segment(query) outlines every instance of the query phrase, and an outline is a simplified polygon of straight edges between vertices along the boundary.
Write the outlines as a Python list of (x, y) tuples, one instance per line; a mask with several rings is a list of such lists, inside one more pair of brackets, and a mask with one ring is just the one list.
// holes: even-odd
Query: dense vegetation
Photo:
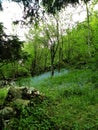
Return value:
[[(60, 76), (57, 76), (51, 79), (51, 78), (46, 79), (35, 84), (32, 83), (28, 84), (34, 87), (44, 94), (46, 96), (42, 102), (40, 98), (36, 98), (36, 100), (33, 99), (28, 107), (26, 106), (22, 106), (19, 104), (17, 104), (18, 108), (19, 115), (17, 115), (10, 119), (10, 123), (7, 126), (6, 130), (10, 130), (12, 129), (17, 130), (17, 129), (21, 130), (24, 129), (26, 130), (31, 129), (29, 130), (35, 129), (48, 130), (50, 129), (55, 130), (63, 129), (67, 130), (72, 129), (76, 130), (77, 129), (81, 130), (84, 129), (88, 130), (89, 129), (94, 129), (92, 130), (98, 129), (98, 113), (97, 115), (98, 107), (98, 97), (97, 99), (98, 94), (98, 90), (97, 86), (93, 81), (93, 76), (95, 76), (95, 72), (94, 72), (90, 69), (81, 69), (83, 70), (76, 69), (78, 70), (73, 70), (67, 73)], [(7, 94), (7, 90), (6, 92), (3, 88), (0, 92), (1, 97), (2, 95), (2, 100), (5, 94)], [(22, 79), (21, 84), (21, 85), (25, 82), (27, 82), (27, 79)]]
[[(27, 40), (28, 41), (23, 44), (24, 48), (23, 46), (22, 48), (20, 42), (16, 44), (17, 39), (13, 39), (14, 44), (15, 42), (14, 48), (10, 49), (9, 52), (9, 56), (8, 58), (8, 54), (5, 53), (1, 54), (2, 58), (3, 58), (0, 64), (1, 64), (1, 76), (0, 74), (1, 79), (5, 77), (5, 79), (10, 78), (15, 78), (23, 76), (28, 76), (32, 75), (32, 76), (40, 74), (47, 71), (51, 71), (52, 75), (54, 74), (54, 70), (56, 69), (60, 72), (61, 67), (62, 68), (67, 68), (71, 67), (78, 68), (86, 67), (94, 69), (97, 69), (97, 63), (98, 51), (97, 53), (98, 48), (97, 44), (98, 38), (97, 34), (98, 32), (98, 20), (97, 18), (98, 12), (93, 12), (92, 16), (90, 16), (89, 21), (89, 28), (88, 25), (87, 20), (81, 23), (79, 23), (74, 27), (72, 29), (68, 28), (62, 35), (61, 31), (62, 31), (59, 24), (59, 19), (52, 17), (56, 23), (56, 25), (52, 22), (50, 20), (50, 24), (45, 23), (41, 26), (36, 28), (32, 28), (27, 36)], [(13, 53), (11, 50), (13, 49)], [(8, 41), (11, 42), (11, 41), (12, 40)], [(3, 51), (2, 47), (1, 48)]]
[[(98, 55), (98, 11), (93, 11), (93, 6), (89, 6), (85, 0), (83, 6), (86, 6), (86, 10), (87, 16), (85, 21), (76, 23), (73, 27), (68, 26), (72, 23), (66, 24), (67, 28), (63, 30), (65, 24), (61, 25), (60, 17), (60, 13), (54, 11), (60, 10), (65, 1), (61, 1), (63, 2), (58, 9), (58, 1), (51, 1), (50, 3), (46, 3), (49, 1), (42, 1), (45, 2), (44, 7), (50, 6), (46, 10), (52, 14), (48, 14), (48, 23), (47, 20), (47, 14), (43, 16), (44, 18), (35, 26), (31, 24), (30, 32), (26, 36), (26, 42), (21, 41), (15, 36), (9, 36), (4, 32), (4, 28), (2, 24), (0, 24), (0, 88), (0, 128), (7, 130), (69, 130), (81, 130), (85, 129), (98, 130), (98, 97), (97, 99), (98, 93)], [(10, 86), (15, 87), (15, 86), (33, 88), (40, 91), (38, 92), (41, 94), (29, 99), (30, 101), (28, 105), (21, 104), (20, 100), (17, 102), (10, 102), (10, 105), (5, 103), (6, 97), (7, 99), (8, 91)], [(11, 118), (5, 122), (3, 118), (5, 110), (5, 106), (13, 108), (18, 114), (11, 115), (10, 114)], [(50, 76), (44, 79), (38, 80), (37, 75), (41, 76), (41, 74), (51, 72)], [(56, 9), (49, 11), (51, 3), (52, 2), (53, 6)], [(36, 78), (36, 82), (33, 82), (34, 77)], [(59, 74), (55, 76), (55, 71)], [(96, 0), (94, 4), (96, 4), (98, 0)], [(61, 71), (64, 70), (64, 73)], [(73, 1), (67, 1), (72, 2)]]

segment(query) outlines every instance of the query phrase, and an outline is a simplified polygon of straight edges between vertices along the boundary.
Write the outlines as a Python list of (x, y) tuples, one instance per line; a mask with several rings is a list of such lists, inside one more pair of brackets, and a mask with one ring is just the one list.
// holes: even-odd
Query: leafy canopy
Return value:
[[(55, 11), (60, 11), (61, 9), (62, 8), (68, 5), (69, 4), (76, 4), (82, 1), (84, 1), (85, 3), (91, 0), (81, 0), (81, 1), (79, 0), (7, 0), (10, 1), (18, 3), (21, 3), (24, 7), (24, 14), (23, 18), (25, 19), (29, 18), (29, 22), (33, 23), (31, 22), (34, 20), (35, 22), (35, 18), (38, 19), (40, 14), (40, 9), (42, 6), (43, 6), (45, 10), (42, 11), (41, 9), (41, 11), (44, 13), (46, 11), (49, 13), (55, 14), (57, 12)], [(0, 1), (0, 8), (2, 11), (2, 1)]]

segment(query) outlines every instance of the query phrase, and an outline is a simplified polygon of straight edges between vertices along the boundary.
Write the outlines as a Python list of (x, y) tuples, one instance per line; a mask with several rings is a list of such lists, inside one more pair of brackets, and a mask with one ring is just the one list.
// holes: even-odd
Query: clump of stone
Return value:
[(6, 128), (7, 124), (11, 118), (19, 114), (18, 112), (19, 106), (29, 106), (32, 100), (37, 101), (40, 103), (43, 101), (44, 97), (42, 94), (40, 94), (38, 90), (32, 89), (25, 87), (10, 87), (8, 91), (8, 93), (2, 106), (0, 109), (0, 127), (2, 130)]

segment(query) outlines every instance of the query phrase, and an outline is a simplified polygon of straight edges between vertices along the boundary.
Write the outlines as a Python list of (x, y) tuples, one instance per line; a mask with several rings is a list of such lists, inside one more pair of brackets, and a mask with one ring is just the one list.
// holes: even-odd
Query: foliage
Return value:
[(18, 114), (20, 115), (18, 115), (12, 119), (11, 119), (9, 124), (7, 128), (8, 130), (13, 129), (17, 130), (20, 129), (20, 130), (24, 129), (28, 130), (27, 129), (33, 130), (31, 129), (43, 129), (41, 130), (55, 129), (56, 125), (55, 127), (55, 123), (48, 114), (47, 111), (48, 105), (47, 107), (48, 100), (46, 99), (45, 98), (42, 102), (41, 99), (42, 101), (41, 97), (37, 97), (33, 99), (32, 99), (29, 105), (30, 106), (25, 107), (21, 106), (18, 106)]
[[(66, 33), (61, 33), (58, 22), (59, 23), (60, 22), (58, 17), (54, 16), (54, 21), (58, 23), (54, 24), (51, 20), (50, 23), (46, 23), (36, 28), (32, 28), (27, 36), (28, 41), (24, 43), (24, 47), (22, 46), (22, 42), (18, 41), (17, 37), (9, 38), (9, 36), (6, 42), (2, 35), (6, 36), (3, 29), (3, 25), (1, 23), (1, 41), (3, 37), (4, 42), (4, 46), (8, 41), (7, 47), (3, 46), (3, 42), (2, 41), (1, 48), (1, 55), (2, 61), (0, 64), (0, 66), (4, 65), (3, 66), (0, 70), (1, 74), (0, 75), (1, 78), (8, 77), (15, 77), (15, 74), (19, 76), (30, 75), (30, 73), (33, 77), (34, 75), (38, 75), (46, 71), (52, 70), (53, 67), (59, 71), (59, 67), (71, 67), (78, 68), (87, 67), (91, 68), (95, 70), (97, 67), (98, 51), (97, 53), (98, 48), (97, 43), (98, 39), (97, 34), (98, 31), (97, 18), (98, 11), (92, 13), (94, 14), (90, 17), (90, 28), (89, 33), (90, 31), (90, 36), (89, 41), (90, 39), (90, 44), (88, 47), (88, 33), (87, 35), (88, 29), (87, 22), (85, 21), (81, 23), (79, 23), (71, 29), (70, 28), (66, 29)], [(15, 73), (12, 75), (13, 71)], [(5, 51), (8, 50), (9, 48), (9, 51)], [(27, 72), (26, 73), (26, 74), (23, 73)], [(7, 63), (10, 62), (9, 64)]]
[(6, 62), (4, 61), (10, 62), (8, 61), (12, 62), (11, 61), (20, 59), (21, 57), (20, 52), (21, 54), (21, 46), (23, 42), (21, 41), (19, 41), (18, 37), (14, 36), (10, 36), (6, 35), (5, 31), (4, 33), (4, 28), (2, 24), (0, 22), (0, 62)]
[(19, 62), (23, 62), (20, 64), (23, 64), (27, 58), (28, 54), (22, 50), (23, 46), (23, 41), (20, 41), (18, 37), (16, 36), (10, 35), (10, 36), (5, 33), (4, 31), (4, 27), (2, 23), (0, 23), (0, 78), (4, 78), (2, 79), (8, 78), (12, 78), (10, 77), (15, 78), (12, 76), (15, 76), (15, 71), (17, 71), (17, 67), (19, 63)]
[(47, 12), (55, 14), (53, 13), (56, 13), (56, 11), (60, 11), (62, 7), (66, 6), (68, 4), (74, 4), (79, 3), (79, 0), (61, 0), (63, 1), (57, 0), (52, 1), (54, 0), (47, 1), (49, 0), (43, 0), (42, 2), (43, 4), (46, 8)]
[[(43, 72), (47, 66), (47, 63), (49, 66), (49, 60), (48, 60), (49, 58), (49, 53), (47, 39), (44, 38), (46, 37), (41, 36), (42, 30), (42, 28), (38, 28), (40, 29), (34, 29), (36, 30), (31, 29), (27, 37), (28, 41), (24, 48), (24, 51), (27, 51), (31, 56), (32, 57), (28, 58), (28, 62), (27, 63), (30, 68), (32, 76), (36, 74), (37, 75)], [(47, 62), (48, 61), (48, 64)]]
[(48, 96), (43, 99), (43, 102), (40, 97), (35, 100), (31, 100), (30, 106), (28, 107), (24, 107), (18, 106), (19, 113), (16, 118), (11, 119), (9, 125), (7, 129), (15, 129), (19, 130), (26, 129), (24, 130), (31, 129), (39, 129), (46, 130), (53, 129), (51, 130), (58, 129), (62, 129), (60, 130), (67, 129), (80, 129), (78, 130), (87, 129), (98, 129), (98, 116), (97, 112), (98, 106), (98, 97), (97, 99), (98, 93), (98, 89), (94, 87), (94, 83), (93, 85), (91, 78), (95, 73), (92, 70), (88, 69), (84, 69), (80, 70), (71, 70), (68, 74), (64, 74), (64, 75), (46, 79), (38, 85), (33, 86), (41, 91), (39, 92), (41, 92)]
[(0, 86), (0, 108), (2, 105), (3, 104), (8, 92), (8, 88), (1, 88)]
[[(61, 9), (69, 4), (77, 4), (78, 2), (78, 5), (80, 1), (78, 0), (41, 0), (43, 1), (35, 0), (36, 1), (30, 0), (8, 0), (9, 1), (15, 2), (20, 4), (20, 3), (22, 4), (24, 8), (24, 12), (23, 19), (21, 22), (26, 24), (34, 22), (32, 23), (35, 23), (36, 26), (39, 21), (40, 15), (40, 9), (44, 15), (45, 10), (46, 11), (49, 13), (55, 14), (56, 12), (61, 10)], [(0, 1), (0, 10), (3, 10), (2, 5), (2, 1)], [(20, 22), (19, 21), (17, 20), (12, 23), (16, 24)], [(80, 0), (86, 2), (91, 1), (89, 0)], [(43, 11), (42, 7), (42, 5), (45, 9)]]
[[(86, 18), (84, 22), (78, 23), (72, 28), (67, 28), (65, 33), (62, 33), (61, 27), (59, 27), (60, 22), (59, 20), (59, 16), (57, 15), (54, 16), (49, 17), (50, 22), (48, 24), (45, 20), (45, 23), (39, 27), (31, 29), (27, 37), (28, 41), (24, 49), (24, 50), (28, 52), (31, 56), (32, 57), (28, 58), (27, 64), (31, 71), (32, 76), (37, 75), (45, 71), (53, 70), (53, 68), (56, 69), (58, 68), (58, 71), (60, 71), (59, 69), (63, 67), (74, 67), (78, 68), (87, 67), (91, 67), (92, 69), (96, 68), (97, 64), (96, 59), (97, 61), (97, 43), (98, 39), (97, 34), (98, 29), (97, 22), (97, 12), (94, 12), (93, 10), (92, 17), (90, 14), (89, 19), (89, 28), (88, 25), (87, 20)], [(54, 23), (50, 18), (54, 19)], [(88, 37), (88, 33), (89, 31), (89, 35)]]
[[(18, 114), (9, 120), (7, 130), (22, 130), (22, 129), (26, 130), (30, 129), (52, 130), (56, 129), (58, 130), (77, 129), (81, 130), (86, 129), (84, 130), (91, 129), (98, 129), (98, 96), (98, 62), (97, 64), (98, 58), (98, 35), (97, 37), (98, 31), (98, 13), (96, 10), (89, 18), (89, 29), (87, 24), (87, 20), (81, 23), (79, 23), (71, 29), (70, 28), (66, 29), (66, 33), (62, 35), (63, 34), (58, 35), (59, 31), (58, 27), (53, 24), (47, 26), (44, 24), (37, 28), (31, 29), (28, 36), (27, 35), (28, 42), (24, 44), (24, 48), (22, 48), (23, 41), (22, 43), (17, 37), (13, 36), (7, 36), (4, 31), (3, 25), (0, 23), (0, 42), (1, 40), (0, 49), (0, 65), (2, 66), (0, 69), (0, 76), (4, 79), (13, 78), (19, 78), (17, 84), (20, 86), (24, 86), (33, 87), (37, 89), (45, 95), (46, 95), (44, 99), (39, 96), (30, 100), (30, 104), (27, 106), (22, 106), (20, 102), (15, 102), (14, 106), (15, 110), (17, 107)], [(54, 54), (55, 54), (53, 64), (54, 68), (57, 69), (59, 62), (59, 55), (60, 57), (60, 61), (63, 67), (69, 66), (70, 71), (61, 75), (47, 78), (43, 80), (38, 80), (35, 76), (36, 83), (32, 82), (32, 78), (27, 78), (23, 79), (23, 76), (30, 76), (31, 73), (32, 76), (40, 74), (51, 69), (51, 50), (56, 50)], [(59, 4), (60, 1), (54, 1), (43, 1), (47, 3), (45, 4), (43, 3), (47, 11), (51, 13), (55, 13), (56, 11), (61, 9), (62, 5), (64, 5), (66, 1), (63, 1)], [(9, 89), (3, 87), (0, 91), (0, 105), (2, 105)], [(27, 6), (24, 11), (26, 11), (31, 1), (22, 1), (25, 6)], [(28, 12), (25, 18), (30, 16)], [(88, 47), (88, 40), (90, 39), (90, 44)], [(88, 29), (90, 34), (88, 39)], [(62, 53), (62, 58), (60, 53), (60, 49)], [(71, 67), (75, 68), (72, 71)], [(72, 2), (71, 0), (66, 2)], [(29, 11), (33, 10), (28, 10)]]

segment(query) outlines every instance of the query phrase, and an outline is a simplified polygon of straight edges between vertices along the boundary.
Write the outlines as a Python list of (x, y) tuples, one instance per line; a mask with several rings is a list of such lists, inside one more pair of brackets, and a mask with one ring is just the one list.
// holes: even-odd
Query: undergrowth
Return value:
[(6, 97), (8, 92), (8, 88), (0, 88), (0, 107), (2, 105)]
[(9, 129), (20, 130), (97, 130), (98, 128), (98, 88), (96, 87), (94, 82), (92, 78), (92, 75), (94, 75), (94, 72), (90, 70), (86, 69), (87, 70), (74, 70), (68, 73), (57, 77), (49, 78), (46, 79), (37, 84), (31, 85), (30, 83), (30, 88), (31, 86), (37, 89), (43, 94), (47, 97), (41, 102), (37, 101), (31, 101), (31, 105), (29, 107), (21, 108), (20, 107), (20, 112), (19, 116), (12, 119), (11, 120), (9, 125)]

